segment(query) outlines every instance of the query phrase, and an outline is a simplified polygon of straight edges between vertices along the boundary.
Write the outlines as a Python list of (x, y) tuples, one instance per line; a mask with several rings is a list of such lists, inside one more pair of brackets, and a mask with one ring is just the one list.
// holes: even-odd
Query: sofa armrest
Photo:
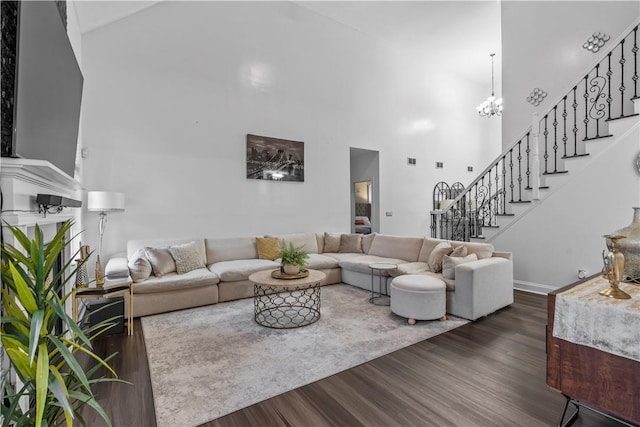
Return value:
[(129, 276), (128, 261), (126, 257), (111, 257), (105, 267), (105, 276), (109, 278), (125, 278)]
[(492, 255), (492, 257), (499, 257), (507, 259), (512, 260), (512, 252), (496, 251), (494, 251)]
[(472, 320), (484, 316), (513, 303), (513, 260), (498, 256), (489, 258), (462, 264), (455, 268), (455, 292), (452, 314)]

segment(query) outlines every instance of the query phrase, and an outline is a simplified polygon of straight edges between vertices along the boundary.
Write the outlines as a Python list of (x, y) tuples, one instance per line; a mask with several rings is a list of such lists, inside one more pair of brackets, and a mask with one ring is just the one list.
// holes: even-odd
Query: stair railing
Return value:
[[(448, 207), (441, 209), (435, 206), (431, 214), (431, 237), (453, 240), (468, 241), (472, 238), (482, 238), (482, 227), (497, 227), (497, 217), (502, 216), (511, 216), (509, 204), (530, 203), (526, 192), (539, 182), (533, 171), (539, 169), (541, 176), (566, 173), (563, 160), (576, 157), (587, 156), (586, 142), (609, 137), (606, 126), (608, 122), (636, 115), (633, 111), (633, 101), (640, 98), (638, 66), (639, 35), (637, 22), (626, 36), (619, 38), (613, 48), (592, 66), (588, 72), (574, 85), (534, 124), (538, 129), (529, 127), (514, 144), (505, 150), (462, 192), (453, 199)], [(533, 167), (533, 157), (539, 153), (539, 167)]]

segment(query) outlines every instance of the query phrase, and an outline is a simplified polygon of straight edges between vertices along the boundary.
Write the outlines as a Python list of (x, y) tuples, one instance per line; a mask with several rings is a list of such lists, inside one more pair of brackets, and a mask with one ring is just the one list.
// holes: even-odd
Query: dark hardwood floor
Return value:
[[(546, 296), (515, 291), (515, 304), (487, 317), (319, 381), (299, 388), (204, 424), (209, 427), (236, 426), (526, 426), (557, 426), (564, 403), (562, 395), (546, 386), (545, 330), (546, 316)], [(114, 426), (155, 426), (154, 406), (140, 320), (136, 319), (134, 337), (121, 335), (102, 338), (96, 342), (96, 350), (103, 355), (116, 351), (120, 353), (112, 364), (122, 378), (133, 385), (114, 383), (97, 386), (95, 390), (99, 400), (111, 418)], [(620, 424), (583, 408), (574, 426), (616, 426)], [(86, 417), (91, 427), (105, 424), (89, 410)]]

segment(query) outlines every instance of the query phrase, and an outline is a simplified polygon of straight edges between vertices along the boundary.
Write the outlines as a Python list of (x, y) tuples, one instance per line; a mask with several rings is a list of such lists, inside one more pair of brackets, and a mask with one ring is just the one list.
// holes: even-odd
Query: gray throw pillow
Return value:
[(206, 267), (197, 246), (195, 242), (190, 242), (190, 243), (169, 247), (169, 251), (175, 262), (176, 270), (177, 274), (183, 274), (196, 269)]
[(363, 253), (362, 249), (361, 238), (361, 234), (341, 234), (340, 245), (338, 252), (341, 253)]
[(166, 274), (176, 271), (176, 264), (168, 248), (157, 248), (145, 247), (144, 249), (146, 256), (150, 263), (155, 276), (160, 277)]
[(150, 277), (152, 271), (152, 267), (149, 261), (146, 256), (144, 248), (139, 248), (134, 254), (132, 258), (128, 261), (129, 274), (134, 282), (140, 282), (145, 280)]
[(341, 238), (341, 234), (337, 233), (332, 233), (324, 232), (324, 246), (323, 253), (337, 253), (340, 248)]

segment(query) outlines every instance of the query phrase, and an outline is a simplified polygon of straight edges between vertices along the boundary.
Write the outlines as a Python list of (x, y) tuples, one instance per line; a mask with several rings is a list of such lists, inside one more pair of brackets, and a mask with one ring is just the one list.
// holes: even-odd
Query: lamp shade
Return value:
[(88, 198), (87, 207), (88, 211), (108, 212), (115, 211), (124, 211), (125, 204), (124, 201), (124, 193), (99, 191), (88, 191)]

